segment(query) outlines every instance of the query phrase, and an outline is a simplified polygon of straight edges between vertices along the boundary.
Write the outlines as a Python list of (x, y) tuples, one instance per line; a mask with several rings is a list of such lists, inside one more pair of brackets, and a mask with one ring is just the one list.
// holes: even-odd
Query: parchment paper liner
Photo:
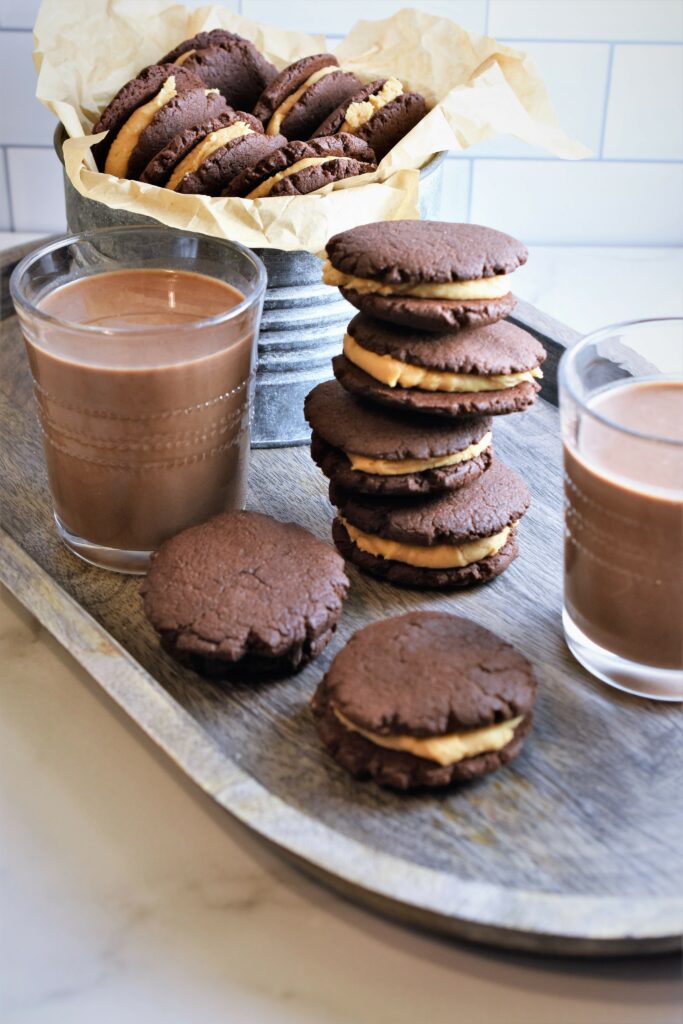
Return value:
[(102, 135), (87, 136), (98, 113), (124, 83), (181, 41), (201, 31), (222, 27), (249, 38), (280, 69), (303, 55), (326, 51), (325, 38), (260, 25), (215, 4), (192, 11), (166, 0), (72, 0), (43, 0), (34, 31), (38, 98), (61, 119), (69, 136), (63, 148), (68, 179), (81, 194), (115, 208), (153, 217), (169, 226), (234, 239), (248, 246), (319, 252), (332, 234), (358, 224), (374, 221), (418, 217), (419, 168), (433, 155), (444, 150), (459, 151), (496, 134), (508, 134), (570, 160), (587, 156), (589, 151), (562, 133), (536, 67), (526, 56), (487, 37), (468, 33), (450, 20), (407, 8), (380, 22), (358, 22), (335, 52), (344, 68), (354, 71), (363, 82), (379, 77), (398, 76), (406, 88), (421, 92), (433, 109), (385, 158), (376, 172), (334, 183), (314, 195), (243, 200), (180, 194), (97, 172), (89, 150)]

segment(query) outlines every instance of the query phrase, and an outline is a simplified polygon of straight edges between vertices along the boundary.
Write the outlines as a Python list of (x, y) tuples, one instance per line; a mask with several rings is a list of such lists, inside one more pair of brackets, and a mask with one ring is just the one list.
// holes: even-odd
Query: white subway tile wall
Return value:
[(470, 219), (476, 223), (487, 223), (522, 238), (529, 244), (539, 244), (539, 239), (548, 238), (548, 244), (567, 245), (581, 244), (602, 245), (680, 245), (683, 220), (683, 178), (680, 165), (672, 163), (651, 163), (584, 161), (580, 163), (536, 161), (480, 160), (474, 162), (470, 207)]
[(60, 231), (66, 228), (66, 218), (61, 166), (53, 149), (10, 147), (7, 152), (9, 183), (9, 193), (13, 215), (13, 227), (19, 231)]
[[(531, 244), (664, 245), (683, 244), (683, 0), (413, 0), (412, 5), (429, 13), (451, 17), (472, 32), (486, 33), (528, 53), (540, 69), (565, 130), (590, 148), (594, 156), (584, 162), (563, 162), (508, 137), (492, 140), (446, 162), (442, 211), (444, 218), (488, 223), (515, 232)], [(65, 228), (61, 168), (50, 144), (55, 120), (36, 100), (31, 31), (40, 0), (0, 0), (0, 54), (5, 100), (0, 107), (0, 229), (52, 232)], [(259, 21), (327, 35), (331, 49), (357, 20), (384, 18), (412, 1), (408, 0), (231, 0), (225, 5)], [(194, 8), (210, 0), (186, 0)]]
[(8, 230), (11, 226), (11, 221), (9, 197), (7, 167), (7, 156), (4, 152), (0, 161), (0, 230)]
[(650, 45), (617, 47), (614, 54), (605, 128), (603, 156), (607, 158), (683, 160), (683, 63), (680, 46), (674, 44), (659, 46)]

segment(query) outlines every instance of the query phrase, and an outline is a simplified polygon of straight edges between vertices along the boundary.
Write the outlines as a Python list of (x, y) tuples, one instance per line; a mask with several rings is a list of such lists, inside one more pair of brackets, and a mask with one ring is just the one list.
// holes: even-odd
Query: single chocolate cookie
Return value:
[(372, 171), (376, 166), (373, 153), (365, 143), (351, 135), (340, 134), (308, 141), (296, 141), (283, 145), (234, 178), (223, 192), (224, 196), (236, 196), (252, 199), (288, 195), (302, 195), (316, 191), (330, 182)]
[(543, 346), (529, 333), (506, 321), (475, 328), (431, 334), (405, 327), (391, 326), (361, 313), (351, 320), (344, 338), (343, 355), (333, 358), (333, 370), (343, 387), (350, 392), (385, 405), (444, 416), (493, 415), (523, 410), (533, 403), (540, 388), (537, 382), (543, 375), (540, 367), (546, 356)]
[[(141, 180), (182, 192), (204, 192), (204, 194), (217, 195), (231, 177), (231, 154), (239, 142), (255, 136), (263, 138), (263, 129), (260, 121), (249, 114), (231, 110), (220, 116), (184, 131), (175, 136), (164, 149), (155, 155), (141, 176)], [(219, 176), (221, 165), (227, 177)], [(257, 148), (254, 153), (263, 152)]]
[(131, 152), (128, 167), (127, 176), (132, 179), (138, 178), (154, 155), (161, 150), (180, 132), (187, 128), (214, 118), (226, 112), (225, 100), (219, 93), (209, 91), (203, 88), (190, 90), (176, 96), (162, 107), (144, 131), (140, 134), (137, 144)]
[(242, 675), (294, 672), (324, 649), (334, 632), (348, 584), (341, 559), (333, 549), (296, 524), (283, 523), (257, 512), (230, 511), (182, 532), (164, 543), (155, 553), (141, 591), (147, 616), (171, 654), (203, 673), (219, 678), (237, 667)]
[(228, 126), (234, 121), (236, 114), (231, 108), (217, 118), (211, 119), (178, 133), (163, 149), (154, 156), (140, 176), (140, 181), (162, 187), (167, 184), (176, 167), (208, 136)]
[(304, 414), (312, 428), (311, 455), (326, 476), (343, 489), (369, 494), (395, 496), (425, 495), (457, 488), (472, 482), (488, 468), (492, 460), (492, 423), (489, 417), (473, 417), (455, 421), (401, 414), (356, 399), (333, 380), (318, 385), (305, 399)]
[(515, 304), (510, 289), (509, 274), (527, 260), (526, 247), (512, 237), (482, 226), (431, 221), (394, 221), (368, 224), (340, 233), (329, 240), (323, 278), (326, 283), (340, 288), (345, 298), (362, 311), (377, 318), (429, 331), (460, 328), (494, 322), (508, 314)]
[(308, 139), (312, 133), (337, 106), (359, 89), (360, 83), (355, 75), (342, 71), (336, 58), (330, 54), (318, 54), (305, 57), (288, 66), (265, 88), (252, 112), (263, 121), (267, 134), (281, 134), (290, 140)]
[(215, 196), (224, 194), (224, 191), (236, 177), (286, 143), (283, 136), (265, 136), (262, 132), (245, 135), (219, 148), (205, 161), (195, 173), (186, 174), (176, 191), (183, 193), (198, 193)]
[(537, 686), (531, 663), (510, 644), (473, 621), (443, 612), (418, 611), (376, 622), (358, 631), (335, 657), (312, 698), (311, 707), (321, 739), (333, 758), (355, 778), (366, 779), (400, 790), (445, 786), (455, 782), (469, 781), (500, 768), (518, 754), (531, 727)]
[(163, 62), (172, 63), (177, 62), (196, 74), (211, 88), (217, 88), (232, 107), (250, 112), (263, 90), (278, 74), (276, 67), (265, 58), (249, 40), (220, 28), (208, 32), (203, 32), (181, 43), (164, 57)]
[[(108, 131), (107, 136), (93, 147), (92, 151), (99, 169), (103, 171), (111, 147), (121, 130), (135, 112), (157, 98), (170, 77), (173, 78), (175, 92), (179, 94), (189, 90), (204, 89), (204, 84), (199, 77), (186, 69), (167, 64), (159, 64), (147, 67), (135, 78), (126, 83), (118, 92), (103, 111), (93, 128), (92, 134)], [(147, 124), (155, 112), (150, 108)], [(169, 99), (172, 98), (170, 89), (167, 89)], [(223, 101), (220, 112), (226, 109)]]
[[(260, 121), (248, 113), (232, 111), (218, 118), (183, 132), (172, 139), (168, 146), (154, 157), (140, 179), (149, 180), (150, 175), (167, 188), (181, 193), (218, 195), (233, 177), (277, 145), (286, 142), (282, 137), (266, 140)], [(171, 166), (171, 172), (160, 182), (162, 170)]]
[(344, 557), (371, 574), (399, 585), (423, 589), (464, 587), (491, 579), (500, 574), (517, 555), (516, 526), (529, 507), (530, 495), (522, 479), (498, 459), (494, 459), (489, 469), (466, 487), (416, 500), (391, 501), (347, 491), (332, 483), (330, 487), (330, 502), (337, 507), (338, 517), (333, 524), (333, 539)]
[(379, 162), (426, 114), (426, 105), (423, 97), (417, 93), (404, 93), (402, 85), (397, 78), (376, 80), (366, 85), (344, 102), (323, 121), (312, 137), (330, 135), (340, 131), (350, 132), (368, 143), (375, 153)]

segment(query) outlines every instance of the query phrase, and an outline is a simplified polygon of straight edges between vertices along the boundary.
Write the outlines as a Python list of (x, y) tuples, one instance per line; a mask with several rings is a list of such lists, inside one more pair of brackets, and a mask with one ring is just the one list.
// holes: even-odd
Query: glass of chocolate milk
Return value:
[(664, 700), (683, 700), (683, 318), (623, 323), (588, 336), (565, 353), (559, 366), (560, 398), (565, 474), (565, 572), (563, 621), (566, 640), (574, 656), (599, 679), (633, 694)]
[(101, 229), (53, 241), (30, 255), (17, 266), (11, 281), (12, 296), (23, 332), (33, 380), (57, 530), (71, 551), (97, 566), (132, 573), (145, 572), (150, 554), (164, 539), (225, 509), (244, 506), (257, 339), (266, 281), (265, 268), (253, 253), (236, 243), (152, 226)]

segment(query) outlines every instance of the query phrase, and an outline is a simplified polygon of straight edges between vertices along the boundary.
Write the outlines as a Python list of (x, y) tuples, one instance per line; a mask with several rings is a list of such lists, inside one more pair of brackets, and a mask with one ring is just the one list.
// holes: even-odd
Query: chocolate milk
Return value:
[[(215, 278), (190, 272), (148, 269), (107, 272), (67, 284), (49, 294), (39, 305), (40, 311), (70, 323), (93, 325), (103, 330), (87, 338), (57, 324), (44, 324), (35, 338), (26, 338), (41, 423), (50, 485), (59, 522), (70, 533), (95, 545), (136, 552), (149, 551), (176, 531), (244, 502), (249, 438), (248, 425), (254, 345), (254, 310), (218, 325), (195, 327), (197, 321), (219, 315), (242, 301), (242, 293)], [(125, 337), (105, 331), (123, 327), (127, 329)]]
[[(683, 446), (643, 440), (613, 429), (584, 414), (579, 425), (578, 447), (565, 445), (565, 490), (567, 507), (565, 550), (565, 606), (575, 624), (595, 643), (629, 660), (660, 668), (683, 668)], [(590, 409), (623, 427), (683, 442), (683, 382), (652, 381), (624, 383), (614, 386), (591, 401)]]

